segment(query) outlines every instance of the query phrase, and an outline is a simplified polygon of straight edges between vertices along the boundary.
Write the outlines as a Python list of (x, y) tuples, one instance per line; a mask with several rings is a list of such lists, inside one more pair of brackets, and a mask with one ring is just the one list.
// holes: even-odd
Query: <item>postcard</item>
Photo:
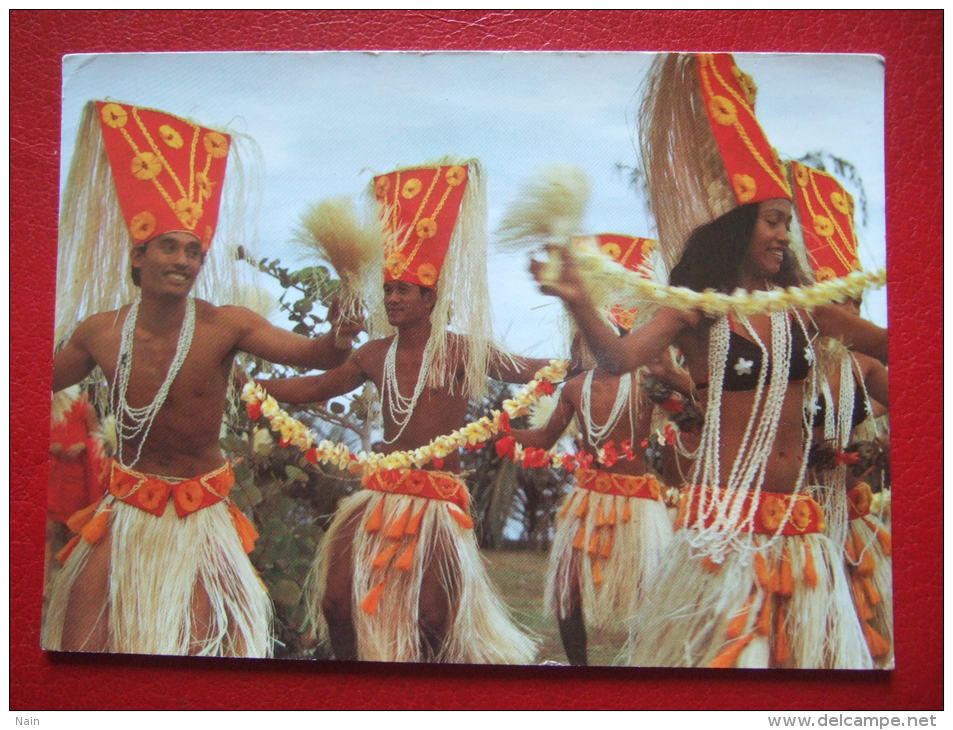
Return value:
[(63, 58), (60, 235), (42, 647), (50, 651), (396, 662), (716, 668), (887, 669), (894, 667), (887, 413), (883, 59), (871, 55), (474, 52), (84, 53)]

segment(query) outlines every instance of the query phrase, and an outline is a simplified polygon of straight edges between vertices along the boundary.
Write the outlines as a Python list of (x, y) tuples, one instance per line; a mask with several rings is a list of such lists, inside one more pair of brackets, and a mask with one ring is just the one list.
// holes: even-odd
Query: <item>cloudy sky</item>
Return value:
[[(361, 53), (321, 52), (313, 53), (104, 54), (67, 56), (64, 60), (62, 166), (65, 175), (83, 104), (91, 99), (111, 99), (162, 109), (213, 127), (225, 127), (252, 135), (262, 150), (264, 162), (263, 201), (259, 224), (261, 253), (292, 263), (296, 254), (288, 242), (299, 215), (312, 201), (347, 194), (358, 200), (371, 176), (445, 155), (481, 158), (487, 177), (489, 228), (491, 234), (523, 185), (543, 167), (554, 162), (574, 164), (587, 172), (594, 186), (585, 221), (585, 232), (609, 231), (648, 236), (655, 234), (643, 202), (616, 166), (634, 164), (635, 110), (639, 88), (653, 56), (639, 53)], [(859, 231), (863, 267), (884, 267), (883, 63), (879, 57), (856, 55), (737, 54), (738, 65), (756, 79), (760, 122), (782, 157), (793, 158), (821, 149), (856, 165), (868, 198), (868, 221)], [(495, 333), (514, 352), (552, 356), (560, 309), (552, 298), (539, 295), (526, 270), (526, 255), (493, 252), (491, 235), (490, 281)], [(868, 293), (864, 314), (880, 324), (886, 324), (886, 299), (883, 291)]]

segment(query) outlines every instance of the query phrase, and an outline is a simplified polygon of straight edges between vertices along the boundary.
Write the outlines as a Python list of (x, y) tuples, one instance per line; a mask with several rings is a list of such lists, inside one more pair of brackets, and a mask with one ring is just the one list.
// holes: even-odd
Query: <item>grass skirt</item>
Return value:
[(850, 520), (844, 552), (846, 559), (852, 597), (868, 646), (878, 668), (893, 668), (894, 663), (891, 541), (889, 533), (878, 519), (871, 514)]
[[(91, 614), (107, 621), (108, 640), (104, 651), (120, 653), (244, 657), (270, 657), (273, 650), (273, 606), (265, 588), (244, 551), (226, 502), (219, 502), (180, 519), (170, 499), (161, 518), (108, 496), (97, 512), (102, 512), (105, 503), (110, 503), (106, 538), (94, 543), (80, 539), (54, 580), (42, 630), (42, 647), (48, 650), (60, 650), (67, 610), (76, 580), (80, 580), (94, 550), (108, 549), (108, 592)], [(208, 626), (199, 637), (193, 636), (193, 598), (197, 590), (206, 593), (208, 604)]]
[(420, 598), (425, 575), (437, 582), (449, 598), (450, 614), (447, 630), (434, 662), (524, 664), (533, 662), (536, 650), (535, 641), (514, 624), (491, 584), (472, 529), (472, 521), (457, 505), (444, 500), (364, 489), (342, 500), (314, 561), (307, 587), (309, 616), (323, 639), (327, 638), (327, 625), (321, 610), (331, 561), (339, 560), (342, 540), (350, 541), (351, 595), (351, 615), (356, 635), (357, 656), (360, 660), (406, 662), (425, 661), (421, 643)]
[[(873, 664), (851, 598), (841, 551), (820, 533), (775, 538), (773, 545), (755, 554), (731, 552), (720, 565), (695, 554), (689, 542), (695, 532), (690, 529), (677, 530), (669, 553), (650, 590), (640, 603), (624, 660), (628, 665), (643, 666), (764, 668), (768, 667), (870, 669)], [(771, 543), (771, 535), (751, 534), (754, 546)]]
[(546, 579), (546, 609), (551, 614), (564, 619), (570, 611), (572, 591), (578, 587), (586, 623), (597, 628), (615, 628), (624, 626), (633, 615), (638, 597), (647, 589), (649, 576), (656, 570), (672, 539), (672, 523), (664, 501), (600, 493), (574, 486), (560, 509)]

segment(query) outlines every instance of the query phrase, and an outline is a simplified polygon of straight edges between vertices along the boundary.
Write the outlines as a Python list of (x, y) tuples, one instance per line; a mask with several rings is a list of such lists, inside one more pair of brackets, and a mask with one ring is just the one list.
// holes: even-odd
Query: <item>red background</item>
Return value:
[[(11, 709), (167, 708), (171, 709), (494, 708), (585, 709), (936, 709), (942, 707), (941, 342), (942, 206), (941, 149), (943, 11), (156, 11), (12, 11), (11, 16), (11, 290)], [(61, 54), (77, 52), (210, 50), (309, 50), (315, 49), (733, 50), (878, 53), (886, 58), (886, 140), (892, 444), (895, 536), (896, 670), (888, 673), (733, 671), (409, 666), (46, 654), (39, 649), (47, 439), (55, 274)]]

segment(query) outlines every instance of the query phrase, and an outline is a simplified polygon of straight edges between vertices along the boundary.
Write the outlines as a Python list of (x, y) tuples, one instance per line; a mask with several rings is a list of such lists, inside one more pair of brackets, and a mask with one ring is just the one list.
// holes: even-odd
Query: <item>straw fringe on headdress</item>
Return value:
[[(61, 200), (58, 244), (56, 346), (65, 342), (79, 323), (92, 314), (117, 309), (137, 297), (136, 288), (131, 282), (129, 253), (132, 241), (119, 201), (108, 158), (95, 102), (88, 102), (84, 108), (66, 184)], [(227, 175), (220, 205), (215, 243), (208, 252), (193, 294), (217, 304), (245, 304), (235, 298), (242, 285), (253, 281), (253, 268), (237, 262), (239, 245), (247, 252), (254, 251), (255, 227), (250, 225), (259, 201), (260, 151), (254, 141), (246, 135), (231, 133)]]
[[(427, 345), (431, 364), (426, 383), (428, 388), (445, 388), (451, 393), (462, 392), (472, 398), (480, 398), (486, 391), (486, 380), (492, 346), (492, 336), (486, 266), (487, 247), (485, 182), (481, 164), (478, 159), (459, 160), (444, 158), (395, 171), (448, 166), (467, 167), (467, 183), (444, 261), (436, 285), (436, 302), (431, 315), (432, 333)], [(394, 335), (397, 330), (388, 323), (383, 298), (384, 271), (379, 267), (376, 276), (372, 276), (365, 298), (369, 313), (368, 326), (372, 339)], [(389, 214), (379, 208), (373, 183), (368, 188), (372, 215), (382, 222), (381, 239), (386, 249), (399, 233), (382, 227)], [(462, 364), (463, 377), (458, 386), (457, 377)]]

